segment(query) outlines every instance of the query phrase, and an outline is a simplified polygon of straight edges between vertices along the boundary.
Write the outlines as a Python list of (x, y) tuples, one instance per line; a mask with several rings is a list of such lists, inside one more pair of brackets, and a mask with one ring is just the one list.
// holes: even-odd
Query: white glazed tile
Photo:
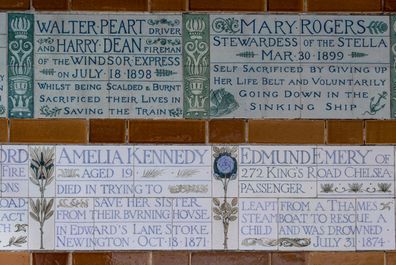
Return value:
[[(390, 91), (391, 86), (390, 73), (391, 68), (389, 64), (380, 63), (375, 65), (369, 64), (359, 64), (358, 69), (362, 68), (362, 71), (353, 74), (354, 81), (356, 82), (353, 88), (354, 96), (353, 98), (355, 107), (353, 111), (354, 116), (363, 119), (389, 119), (391, 111), (390, 100), (391, 96)], [(387, 60), (382, 60), (382, 62), (387, 62)]]
[(55, 198), (51, 197), (47, 197), (43, 198), (39, 197), (30, 197), (29, 200), (29, 250), (54, 250), (55, 221), (54, 212), (56, 215), (56, 202)]
[(351, 199), (279, 199), (278, 206), (279, 221), (278, 226), (278, 240), (279, 250), (288, 251), (326, 250), (349, 251), (355, 250), (355, 242), (356, 238), (354, 229), (355, 223), (355, 200)]
[(28, 233), (30, 229), (29, 225), (28, 202), (28, 198), (4, 198), (4, 197), (0, 199), (0, 206), (1, 204), (0, 213), (1, 224), (0, 227), (0, 250), (28, 250)]
[(187, 249), (194, 250), (211, 249), (212, 233), (212, 199), (208, 198), (198, 198), (173, 198), (172, 221), (172, 245), (173, 249)]
[(194, 196), (203, 197), (207, 197), (211, 196), (211, 186), (212, 178), (210, 172), (210, 146), (134, 146), (134, 163), (136, 196), (159, 197), (163, 196), (170, 197), (189, 197)]
[(2, 171), (1, 189), (3, 197), (28, 197), (28, 187), (30, 183), (29, 176), (30, 178), (29, 167), (29, 159), (28, 146), (24, 145), (2, 145), (2, 161), (3, 161), (1, 169)]
[(131, 247), (131, 242), (130, 231), (128, 231), (128, 225), (127, 210), (133, 202), (140, 207), (144, 207), (145, 203), (144, 200), (148, 200), (144, 198), (140, 200), (136, 198), (94, 198), (94, 214), (93, 212), (95, 230), (94, 231), (94, 237), (96, 244), (94, 247), (95, 250), (104, 249), (127, 249)]
[(315, 147), (290, 146), (286, 147), (278, 146), (239, 146), (239, 197), (309, 197), (316, 196), (316, 178), (310, 173), (315, 171), (316, 166), (314, 157), (315, 151)]
[(110, 94), (105, 88), (108, 77), (108, 68), (107, 57), (105, 53), (105, 40), (109, 31), (108, 25), (104, 25), (102, 21), (107, 21), (108, 15), (102, 14), (89, 14), (91, 25), (76, 26), (72, 21), (79, 21), (82, 15), (61, 13), (56, 15), (50, 14), (37, 14), (35, 20), (35, 37), (36, 41), (35, 50), (35, 91), (40, 92), (35, 97), (35, 109), (36, 117), (44, 118), (57, 117), (69, 118), (74, 117), (99, 117), (104, 118), (108, 117), (109, 104), (105, 98)]
[(395, 248), (395, 216), (394, 199), (392, 198), (387, 199), (381, 198), (382, 199), (377, 198), (373, 199), (356, 199), (357, 215), (357, 221), (356, 225), (357, 237), (357, 250), (386, 250)]
[(56, 196), (65, 197), (132, 197), (136, 191), (133, 182), (133, 173), (132, 162), (133, 158), (132, 147), (122, 146), (56, 146), (56, 168), (57, 172), (56, 187)]
[(394, 157), (393, 148), (384, 146), (378, 147), (372, 146), (368, 147), (350, 146), (342, 147), (329, 147), (323, 146), (317, 148), (317, 161), (318, 165), (316, 175), (318, 179), (318, 192), (319, 196), (334, 197), (350, 197), (354, 198), (371, 196), (380, 197), (393, 197), (394, 193)]
[(242, 198), (241, 197), (239, 204), (239, 250), (277, 250), (278, 246), (272, 243), (278, 239), (277, 222), (277, 216), (278, 208), (277, 199)]
[(56, 210), (54, 214), (55, 222), (55, 250), (94, 250), (95, 245), (94, 236), (94, 213), (93, 215), (94, 206), (92, 198), (64, 198), (58, 197), (56, 200)]
[[(284, 99), (285, 90), (300, 91), (299, 85), (289, 85), (288, 80), (284, 80), (285, 73), (280, 73), (279, 63), (289, 64), (293, 70), (286, 74), (292, 79), (297, 79), (299, 75), (298, 71), (293, 72), (299, 67), (298, 54), (300, 50), (299, 23), (299, 17), (282, 15), (264, 17), (256, 15), (214, 14), (210, 16), (211, 29), (210, 33), (211, 57), (211, 90), (226, 93), (229, 98), (233, 99), (236, 108), (221, 116), (226, 117), (249, 117), (253, 118), (272, 117), (295, 118), (301, 117), (299, 111), (288, 111), (284, 109), (295, 105), (299, 101), (292, 98)], [(283, 24), (275, 30), (277, 22)], [(274, 45), (278, 41), (284, 45)], [(212, 113), (212, 117), (218, 117), (217, 115)]]
[[(315, 52), (320, 51), (322, 56), (316, 53), (311, 56), (309, 62), (321, 63), (325, 62), (344, 63), (352, 63), (350, 64), (369, 62), (367, 63), (389, 62), (389, 49), (385, 49), (389, 46), (390, 39), (389, 38), (389, 18), (386, 16), (350, 16), (347, 23), (352, 23), (352, 27), (314, 27), (320, 24), (316, 22), (330, 21), (328, 25), (332, 22), (344, 17), (343, 16), (331, 15), (318, 16), (314, 15), (300, 15), (302, 26), (301, 30), (302, 34), (302, 41), (312, 39), (314, 40), (312, 46), (303, 46), (306, 50), (313, 49)], [(382, 23), (386, 26), (383, 26), (384, 31), (370, 33), (368, 26), (373, 22)], [(343, 52), (342, 57), (335, 57), (332, 61), (330, 53), (327, 61), (325, 56), (323, 56), (325, 52), (332, 52)], [(320, 43), (317, 41), (319, 36), (322, 39), (333, 39), (332, 45), (324, 45), (324, 42)], [(362, 56), (353, 56), (351, 52), (361, 52), (366, 54)], [(359, 36), (359, 39), (350, 37)]]
[(129, 249), (172, 249), (172, 198), (146, 198), (136, 197), (134, 198), (128, 198), (129, 203), (123, 210), (124, 214), (121, 222), (126, 225), (127, 234), (129, 239)]
[(338, 71), (339, 67), (349, 67), (349, 65), (338, 65), (322, 63), (303, 65), (303, 71), (301, 74), (301, 78), (307, 81), (307, 85), (301, 87), (305, 96), (302, 97), (301, 102), (309, 107), (302, 112), (302, 117), (311, 118), (352, 118), (351, 114), (354, 109), (354, 104), (353, 99), (349, 97), (349, 93), (353, 92), (353, 87), (348, 84), (345, 85), (338, 83), (338, 80), (348, 80), (353, 81), (353, 73), (341, 72), (336, 74), (333, 72)]
[[(123, 64), (115, 63), (109, 66), (109, 83), (108, 87), (110, 94), (110, 117), (123, 118), (123, 117), (146, 118), (182, 118), (183, 99), (182, 58), (182, 14), (138, 14), (133, 17), (137, 20), (135, 31), (128, 34), (110, 31), (108, 38), (121, 44), (118, 49), (112, 49), (109, 54), (119, 61), (123, 61)], [(119, 25), (123, 23), (127, 24), (131, 17), (124, 14), (115, 13), (110, 16)], [(129, 45), (130, 49), (120, 49), (122, 44), (125, 48), (125, 42)]]

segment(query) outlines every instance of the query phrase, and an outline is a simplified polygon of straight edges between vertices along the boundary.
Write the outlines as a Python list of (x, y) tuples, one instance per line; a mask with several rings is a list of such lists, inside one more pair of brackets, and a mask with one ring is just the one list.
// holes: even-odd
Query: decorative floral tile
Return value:
[(52, 197), (31, 197), (28, 199), (29, 201), (29, 249), (34, 250), (54, 250), (55, 226), (55, 220), (54, 213), (57, 214), (56, 209), (56, 199)]

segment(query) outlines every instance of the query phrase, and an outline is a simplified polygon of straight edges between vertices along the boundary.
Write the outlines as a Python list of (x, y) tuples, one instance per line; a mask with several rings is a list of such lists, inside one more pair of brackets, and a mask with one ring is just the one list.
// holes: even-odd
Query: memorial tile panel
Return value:
[(395, 195), (394, 191), (395, 173), (395, 146), (332, 146), (188, 145), (0, 145), (1, 196), (0, 201), (0, 248), (16, 250), (194, 250), (257, 250), (302, 251), (321, 250), (328, 251), (387, 250), (395, 248)]
[(354, 119), (390, 119), (395, 117), (394, 57), (395, 29), (393, 16), (331, 15), (282, 15), (228, 14), (197, 14), (91, 13), (1, 13), (0, 18), (3, 22), (0, 32), (0, 59), (0, 99), (2, 116), (17, 118), (124, 118), (159, 119), (274, 118)]
[(293, 16), (271, 15), (265, 16), (230, 14), (210, 14), (211, 28), (210, 34), (211, 54), (211, 95), (217, 95), (211, 98), (211, 117), (288, 118), (353, 118), (357, 119), (390, 118), (390, 64), (389, 49), (390, 45), (389, 18), (385, 16)]
[(116, 13), (112, 14), (87, 14), (83, 16), (79, 14), (36, 14), (36, 49), (35, 87), (38, 96), (35, 102), (36, 117), (42, 118), (49, 117), (66, 118), (70, 117), (109, 118), (175, 118), (182, 117), (182, 98), (183, 90), (182, 86), (181, 45), (182, 41), (181, 32), (181, 15), (174, 14), (156, 15), (135, 14), (127, 15)]

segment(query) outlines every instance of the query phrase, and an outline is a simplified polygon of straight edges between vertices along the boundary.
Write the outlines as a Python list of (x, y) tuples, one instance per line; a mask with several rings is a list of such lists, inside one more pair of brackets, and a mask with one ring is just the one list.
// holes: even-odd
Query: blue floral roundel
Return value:
[(216, 159), (215, 157), (214, 166), (214, 172), (218, 177), (223, 178), (230, 178), (234, 176), (235, 176), (237, 169), (237, 160), (228, 153), (221, 153)]

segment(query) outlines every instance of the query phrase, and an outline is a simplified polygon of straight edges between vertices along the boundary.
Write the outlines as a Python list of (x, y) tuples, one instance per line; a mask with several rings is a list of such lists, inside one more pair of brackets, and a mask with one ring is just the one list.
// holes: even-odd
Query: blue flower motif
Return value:
[(221, 179), (225, 178), (234, 179), (236, 178), (237, 166), (237, 162), (235, 158), (233, 157), (228, 153), (222, 153), (217, 157), (215, 158), (214, 163), (214, 169), (215, 177)]

